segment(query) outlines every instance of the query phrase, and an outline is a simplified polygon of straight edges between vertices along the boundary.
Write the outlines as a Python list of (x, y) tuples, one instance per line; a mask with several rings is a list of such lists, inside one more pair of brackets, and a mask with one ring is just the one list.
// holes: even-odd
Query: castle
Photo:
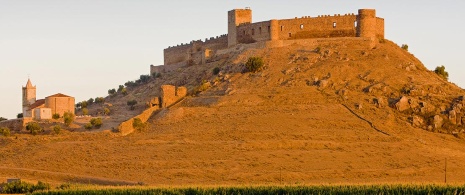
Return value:
[(353, 38), (368, 42), (371, 41), (384, 38), (384, 19), (376, 17), (376, 10), (372, 9), (358, 9), (358, 15), (350, 14), (321, 15), (316, 17), (305, 16), (298, 18), (291, 19), (273, 20), (252, 23), (252, 11), (249, 7), (245, 9), (235, 9), (228, 12), (228, 34), (205, 39), (205, 41), (200, 40), (192, 41), (187, 44), (182, 44), (164, 49), (164, 66), (151, 66), (151, 74), (174, 70), (185, 65), (204, 64), (211, 58), (217, 55), (225, 54), (239, 45), (251, 45), (251, 47), (279, 47), (289, 45), (295, 43), (301, 43), (306, 42), (307, 44), (319, 39), (338, 38)]
[(65, 112), (70, 112), (74, 114), (75, 112), (75, 98), (60, 93), (46, 97), (45, 99), (36, 100), (36, 86), (33, 86), (29, 78), (26, 85), (26, 86), (22, 88), (22, 98), (23, 118), (26, 119), (42, 120), (47, 119), (52, 119), (53, 114), (58, 114), (62, 117)]

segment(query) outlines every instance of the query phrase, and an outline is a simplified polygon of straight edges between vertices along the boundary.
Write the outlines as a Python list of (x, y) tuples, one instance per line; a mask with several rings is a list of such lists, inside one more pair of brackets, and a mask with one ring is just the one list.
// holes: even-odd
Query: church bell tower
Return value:
[(36, 86), (33, 86), (30, 80), (29, 78), (25, 87), (22, 87), (22, 100), (23, 114), (25, 117), (26, 112), (28, 109), (28, 107), (36, 102)]

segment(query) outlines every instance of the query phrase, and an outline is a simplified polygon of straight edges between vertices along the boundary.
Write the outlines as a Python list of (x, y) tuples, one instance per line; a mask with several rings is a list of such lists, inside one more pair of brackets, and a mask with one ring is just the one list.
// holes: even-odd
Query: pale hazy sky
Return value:
[(76, 97), (76, 102), (107, 95), (107, 90), (131, 80), (135, 80), (142, 74), (149, 74), (149, 64), (161, 65), (163, 61), (163, 49), (170, 46), (227, 33), (227, 11), (236, 8), (252, 7), (254, 22), (273, 19), (279, 19), (330, 14), (357, 13), (358, 8), (373, 8), (377, 10), (377, 15), (385, 19), (385, 37), (399, 44), (409, 44), (409, 50), (425, 64), (429, 70), (444, 64), (450, 75), (450, 80), (464, 89), (465, 81), (463, 61), (465, 53), (464, 23), (465, 15), (465, 0), (446, 0), (442, 1), (422, 0), (407, 1), (403, 0), (387, 1), (361, 0), (341, 1), (285, 0), (223, 0), (173, 0), (169, 1), (141, 0), (0, 0), (0, 117), (15, 118), (17, 113), (21, 113), (21, 87), (25, 85), (29, 75), (37, 90), (38, 99), (57, 93), (62, 93)]

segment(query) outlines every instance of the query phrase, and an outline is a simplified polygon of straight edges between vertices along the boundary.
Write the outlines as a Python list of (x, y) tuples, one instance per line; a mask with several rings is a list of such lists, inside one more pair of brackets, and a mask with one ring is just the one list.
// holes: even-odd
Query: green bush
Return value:
[(9, 128), (5, 127), (0, 127), (0, 134), (6, 137), (10, 136), (11, 133)]
[(65, 112), (63, 116), (65, 125), (68, 126), (69, 126), (74, 122), (75, 116), (74, 114), (69, 112)]
[(86, 101), (82, 101), (81, 104), (81, 108), (87, 108), (88, 104), (88, 102)]
[(104, 108), (104, 115), (109, 115), (111, 111), (110, 110), (109, 108)]
[(219, 67), (215, 67), (212, 71), (213, 75), (218, 75), (220, 71), (220, 68)]
[(94, 103), (94, 99), (93, 98), (89, 98), (91, 99), (87, 100), (88, 105), (92, 105)]
[(55, 127), (54, 125), (52, 129), (55, 134), (60, 134), (61, 132), (61, 126), (59, 125), (55, 125)]
[(155, 78), (160, 78), (162, 76), (161, 73), (156, 72), (152, 74), (152, 77)]
[(5, 121), (9, 119), (2, 117), (1, 118), (0, 116), (0, 121)]
[(130, 109), (133, 110), (135, 109), (135, 104), (136, 106), (137, 102), (136, 100), (129, 100), (128, 102), (127, 100), (127, 105), (130, 106)]
[(108, 92), (109, 95), (115, 95), (116, 94), (116, 90), (113, 88), (114, 89), (109, 89)]
[(148, 80), (152, 77), (149, 75), (140, 75), (140, 80), (139, 78), (140, 82), (144, 83), (148, 81), (150, 81)]
[(37, 135), (39, 133), (43, 132), (43, 130), (41, 126), (36, 122), (29, 122), (26, 126), (26, 130), (27, 130), (33, 135)]
[(245, 65), (248, 70), (248, 71), (252, 72), (256, 72), (261, 71), (264, 65), (264, 62), (262, 58), (260, 57), (250, 57), (246, 63)]
[(441, 77), (446, 80), (448, 80), (449, 75), (447, 71), (445, 71), (445, 66), (441, 65), (443, 66), (439, 66), (435, 68), (434, 72)]
[(50, 184), (39, 181), (38, 182), (36, 185), (22, 181), (17, 181), (15, 182), (7, 183), (3, 188), (3, 192), (1, 193), (13, 194), (17, 194), (21, 193), (22, 194), (27, 193), (31, 193), (35, 191), (42, 190), (50, 190)]
[(139, 131), (144, 131), (146, 128), (146, 124), (142, 122), (143, 121), (139, 118), (134, 118), (133, 123), (133, 128)]
[(409, 46), (406, 44), (402, 44), (401, 48), (407, 51), (408, 51)]
[(18, 113), (17, 116), (18, 120), (20, 118), (23, 118), (23, 113)]
[(128, 93), (126, 88), (123, 88), (121, 91), (121, 92), (123, 95), (127, 95)]
[(95, 99), (95, 103), (97, 103), (101, 104), (105, 102), (105, 98), (101, 97), (96, 97)]
[(84, 115), (88, 115), (89, 112), (87, 108), (83, 108), (82, 111), (83, 116)]
[(92, 118), (90, 122), (90, 124), (94, 127), (98, 129), (101, 127), (103, 123), (101, 118)]
[(52, 118), (55, 119), (59, 119), (60, 117), (59, 113), (56, 113), (52, 115)]
[(124, 87), (124, 85), (119, 85), (118, 88), (117, 92), (121, 92)]

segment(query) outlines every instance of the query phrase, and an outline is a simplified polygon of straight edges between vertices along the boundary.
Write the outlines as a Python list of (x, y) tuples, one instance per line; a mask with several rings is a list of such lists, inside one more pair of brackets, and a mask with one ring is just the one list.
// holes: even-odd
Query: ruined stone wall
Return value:
[[(118, 128), (119, 132), (120, 132), (124, 135), (130, 134), (131, 133), (135, 131), (133, 124), (135, 118), (140, 118), (143, 123), (147, 122), (149, 118), (153, 115), (154, 112), (162, 108), (165, 108), (170, 106), (176, 103), (186, 96), (187, 94), (187, 88), (185, 87), (177, 87), (170, 85), (163, 85), (160, 87), (161, 93), (161, 98), (162, 105), (158, 106), (151, 106), (140, 114), (120, 124)], [(159, 103), (160, 100), (156, 100), (155, 99), (154, 103)], [(158, 97), (154, 98), (158, 99)]]
[(236, 34), (237, 34), (237, 43), (251, 43), (259, 41), (267, 41), (271, 39), (271, 22), (269, 21), (264, 21), (266, 22), (261, 22), (249, 24), (243, 24), (238, 26)]
[[(188, 44), (182, 44), (177, 46), (171, 47), (164, 49), (164, 65), (176, 64), (180, 62), (187, 61), (195, 57), (200, 57), (202, 53), (207, 49), (213, 50), (217, 50), (227, 48), (228, 41), (227, 35), (220, 35), (222, 36), (213, 37), (209, 38), (204, 41), (201, 40), (193, 41)], [(202, 60), (197, 60), (200, 61)]]
[(238, 38), (237, 30), (237, 26), (241, 25), (242, 24), (248, 24), (252, 23), (252, 10), (248, 9), (236, 9), (228, 12), (228, 47), (232, 46), (237, 44), (238, 42), (237, 38)]
[(281, 20), (278, 21), (278, 29), (279, 33), (278, 38), (279, 40), (300, 39), (320, 38), (343, 37), (356, 37), (356, 23), (357, 19), (356, 15), (352, 14), (348, 15), (325, 16), (313, 17), (305, 17), (293, 19)]
[(70, 112), (74, 114), (75, 112), (75, 98), (71, 97), (49, 97), (45, 99), (45, 106), (46, 108), (50, 108), (52, 110), (52, 114), (56, 114), (57, 112), (61, 117), (66, 112)]
[(22, 130), (24, 126), (23, 119), (10, 119), (12, 120), (1, 121), (0, 123), (0, 127), (6, 127), (10, 129), (12, 131), (20, 131)]

